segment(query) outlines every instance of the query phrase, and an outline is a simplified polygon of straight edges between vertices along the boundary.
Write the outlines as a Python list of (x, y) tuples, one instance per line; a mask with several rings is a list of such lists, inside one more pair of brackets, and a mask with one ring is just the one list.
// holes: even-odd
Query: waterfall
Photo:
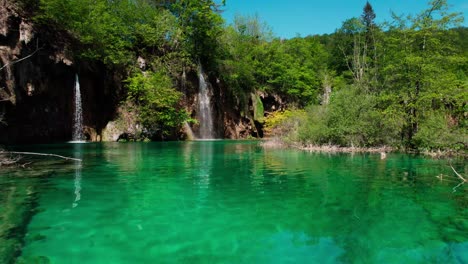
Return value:
[(72, 141), (81, 141), (84, 139), (83, 134), (83, 126), (82, 107), (82, 103), (81, 96), (79, 79), (77, 73), (76, 76), (74, 92), (74, 113), (73, 124)]
[(206, 82), (203, 73), (202, 67), (200, 65), (199, 70), (199, 91), (198, 95), (199, 111), (199, 120), (200, 124), (199, 131), (199, 139), (214, 139), (213, 126), (213, 121), (211, 107), (211, 103), (209, 91), (209, 87)]

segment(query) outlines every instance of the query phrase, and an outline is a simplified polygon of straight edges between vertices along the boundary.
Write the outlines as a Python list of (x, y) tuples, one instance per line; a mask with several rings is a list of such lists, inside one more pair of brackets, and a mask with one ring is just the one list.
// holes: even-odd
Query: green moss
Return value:
[(251, 95), (254, 112), (254, 120), (260, 122), (264, 122), (264, 107), (260, 97), (258, 94), (253, 94)]

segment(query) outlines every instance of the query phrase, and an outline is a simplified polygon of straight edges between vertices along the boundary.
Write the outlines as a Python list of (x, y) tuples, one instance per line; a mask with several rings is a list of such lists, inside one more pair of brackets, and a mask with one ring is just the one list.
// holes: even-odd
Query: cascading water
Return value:
[(212, 112), (211, 107), (211, 101), (209, 92), (209, 88), (205, 80), (201, 66), (199, 68), (199, 91), (198, 95), (199, 107), (199, 120), (200, 124), (199, 133), (199, 139), (213, 139), (214, 137)]
[(72, 141), (81, 141), (84, 139), (83, 134), (83, 126), (82, 107), (82, 103), (81, 96), (79, 79), (77, 73), (76, 75), (75, 85), (74, 92), (74, 106), (75, 110), (74, 111), (73, 126), (72, 137)]

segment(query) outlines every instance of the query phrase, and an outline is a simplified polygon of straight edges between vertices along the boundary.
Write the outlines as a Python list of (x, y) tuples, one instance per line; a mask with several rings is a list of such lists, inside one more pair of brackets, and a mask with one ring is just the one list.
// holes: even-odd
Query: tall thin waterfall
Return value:
[(203, 73), (202, 67), (200, 65), (199, 70), (199, 91), (198, 95), (199, 107), (199, 120), (200, 124), (199, 133), (199, 139), (212, 139), (214, 138), (212, 110), (211, 109), (211, 100), (209, 92), (209, 88), (205, 80)]
[(81, 96), (79, 79), (77, 74), (76, 73), (76, 78), (74, 92), (74, 108), (75, 108), (74, 112), (73, 125), (72, 140), (75, 141), (80, 141), (84, 139), (83, 134), (83, 126), (82, 107), (82, 103)]

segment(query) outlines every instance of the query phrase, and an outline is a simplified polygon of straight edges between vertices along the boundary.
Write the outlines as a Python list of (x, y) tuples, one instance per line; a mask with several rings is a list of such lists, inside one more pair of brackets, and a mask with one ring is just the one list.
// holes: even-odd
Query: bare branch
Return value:
[(27, 162), (29, 163), (21, 164), (21, 167), (26, 168), (26, 166), (32, 163), (33, 162)]
[(72, 160), (82, 162), (82, 160), (80, 159), (63, 156), (55, 154), (45, 153), (26, 152), (18, 152), (10, 151), (6, 151), (4, 152), (0, 152), (1, 153), (12, 154), (29, 155), (45, 156), (49, 156), (61, 158), (67, 160)]
[(355, 72), (352, 68), (352, 66), (350, 62), (349, 56), (346, 53), (344, 48), (340, 45), (339, 46), (340, 50), (341, 50), (346, 61), (346, 64), (348, 68), (353, 74), (353, 78), (355, 79)]
[[(5, 166), (3, 165), (9, 166), (15, 164), (21, 160), (21, 157), (6, 157), (0, 156), (0, 166)], [(1, 155), (3, 152), (0, 153)]]
[(17, 60), (11, 61), (11, 62), (6, 64), (1, 67), (0, 66), (0, 70), (2, 70), (6, 67), (17, 63), (21, 61), (25, 60), (31, 57), (36, 53), (44, 47), (40, 47), (42, 48), (38, 48), (32, 53), (27, 56)]
[(450, 166), (456, 175), (464, 182), (466, 182), (466, 179), (460, 174), (456, 171), (452, 165), (450, 165)]
[(457, 188), (458, 188), (464, 184), (466, 182), (460, 182), (458, 185), (452, 188), (454, 194), (456, 192)]

